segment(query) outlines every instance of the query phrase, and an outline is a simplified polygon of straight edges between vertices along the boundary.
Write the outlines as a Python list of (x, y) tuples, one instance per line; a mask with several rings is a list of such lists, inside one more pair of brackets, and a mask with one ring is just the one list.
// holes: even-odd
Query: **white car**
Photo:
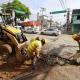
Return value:
[(24, 30), (26, 29), (22, 28), (22, 26), (15, 26), (15, 28), (22, 30), (24, 32), (26, 31)]
[(61, 34), (61, 31), (57, 29), (49, 29), (51, 28), (44, 30), (40, 33), (43, 34), (52, 35), (57, 36)]
[(25, 31), (28, 33), (37, 34), (35, 33), (40, 33), (40, 30), (33, 28), (29, 28)]
[(21, 26), (16, 26), (14, 27), (21, 30)]

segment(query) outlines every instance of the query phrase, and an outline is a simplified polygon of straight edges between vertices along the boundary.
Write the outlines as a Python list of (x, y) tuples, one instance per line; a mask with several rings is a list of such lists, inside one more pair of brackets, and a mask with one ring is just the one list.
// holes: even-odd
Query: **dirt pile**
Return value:
[(44, 80), (80, 80), (80, 75), (79, 77), (80, 73), (80, 65), (79, 67), (77, 66), (71, 66), (67, 65), (69, 66), (58, 66), (52, 69), (49, 73), (46, 79)]
[(66, 66), (56, 66), (49, 70), (48, 72), (40, 74), (41, 75), (37, 75), (37, 76), (30, 79), (28, 80), (80, 80), (80, 66), (74, 66), (68, 65)]

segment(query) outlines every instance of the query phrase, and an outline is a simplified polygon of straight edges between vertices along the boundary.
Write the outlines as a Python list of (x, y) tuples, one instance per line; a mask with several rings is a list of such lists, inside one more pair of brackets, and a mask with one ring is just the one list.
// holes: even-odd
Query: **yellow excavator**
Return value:
[[(17, 61), (22, 62), (25, 60), (25, 57), (24, 57), (27, 52), (27, 50), (26, 46), (25, 46), (27, 42), (27, 38), (26, 37), (22, 32), (20, 29), (16, 29), (16, 28), (10, 25), (8, 25), (8, 21), (9, 22), (11, 21), (7, 19), (10, 19), (10, 14), (6, 13), (0, 13), (0, 16), (3, 22), (0, 23), (0, 59), (4, 61), (8, 61), (8, 59), (12, 56), (14, 56), (15, 57)], [(18, 47), (21, 46), (22, 45), (22, 47)]]

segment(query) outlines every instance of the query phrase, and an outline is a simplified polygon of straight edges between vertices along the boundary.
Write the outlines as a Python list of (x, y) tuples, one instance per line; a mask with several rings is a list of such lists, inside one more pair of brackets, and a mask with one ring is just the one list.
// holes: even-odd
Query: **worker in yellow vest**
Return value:
[(38, 57), (39, 59), (40, 55), (40, 51), (43, 45), (47, 43), (47, 40), (45, 39), (39, 40), (38, 37), (37, 38), (30, 42), (27, 49), (29, 54), (30, 54), (30, 59), (31, 57), (33, 64), (32, 62), (33, 67), (34, 67), (37, 60)]
[[(27, 49), (29, 53), (33, 55), (34, 56), (35, 55), (38, 56), (39, 55), (39, 51), (40, 51), (42, 46), (48, 42), (47, 39), (42, 39), (41, 41), (38, 37), (36, 38), (31, 40), (31, 41), (28, 45), (28, 49)], [(37, 54), (38, 55), (36, 55), (36, 54)]]

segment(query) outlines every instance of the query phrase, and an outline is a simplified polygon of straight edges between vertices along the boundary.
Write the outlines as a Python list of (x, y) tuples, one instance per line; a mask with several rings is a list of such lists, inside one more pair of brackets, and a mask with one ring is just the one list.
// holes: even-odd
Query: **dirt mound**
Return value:
[(80, 80), (80, 65), (79, 67), (77, 66), (71, 66), (67, 65), (69, 66), (57, 66), (50, 71), (48, 75), (48, 78), (47, 76), (45, 80)]
[(48, 72), (44, 73), (41, 74), (37, 76), (32, 78), (33, 79), (28, 79), (31, 80), (80, 80), (80, 66), (73, 66), (70, 65), (66, 66), (56, 66), (50, 69)]

